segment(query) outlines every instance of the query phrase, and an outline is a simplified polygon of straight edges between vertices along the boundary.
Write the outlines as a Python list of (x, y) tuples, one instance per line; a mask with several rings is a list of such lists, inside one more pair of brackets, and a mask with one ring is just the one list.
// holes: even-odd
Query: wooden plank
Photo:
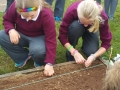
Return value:
[[(42, 67), (39, 67), (31, 69), (24, 70), (10, 73), (8, 73), (0, 75), (0, 78), (3, 78), (11, 76), (19, 75), (23, 74), (27, 74), (39, 71), (43, 71), (44, 70), (44, 66), (40, 66)], [(71, 64), (76, 64), (75, 61), (69, 61), (71, 62), (67, 62), (56, 64), (55, 63), (54, 67), (58, 67)], [(101, 59), (103, 58), (99, 58), (97, 59), (103, 62), (101, 63), (104, 63), (106, 66), (106, 63), (102, 61), (104, 61), (104, 60)]]
[[(1, 75), (0, 74), (0, 78), (3, 78), (16, 75), (25, 74), (26, 74), (39, 71), (43, 71), (44, 70), (44, 66), (40, 66), (42, 67), (39, 67), (31, 69), (24, 70), (10, 73), (5, 74)], [(66, 65), (71, 64), (75, 64), (75, 61), (70, 61), (72, 62), (68, 62), (57, 64), (55, 64), (54, 67), (57, 67)]]

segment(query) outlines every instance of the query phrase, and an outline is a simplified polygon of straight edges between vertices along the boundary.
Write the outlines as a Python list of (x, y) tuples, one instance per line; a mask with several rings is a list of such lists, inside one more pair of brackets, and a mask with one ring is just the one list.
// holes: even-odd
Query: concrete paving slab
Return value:
[(6, 7), (7, 1), (5, 0), (0, 0), (0, 12), (4, 12)]

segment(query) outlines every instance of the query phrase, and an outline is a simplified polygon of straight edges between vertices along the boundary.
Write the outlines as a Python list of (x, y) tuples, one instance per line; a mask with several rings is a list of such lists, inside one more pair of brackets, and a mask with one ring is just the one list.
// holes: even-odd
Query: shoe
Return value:
[(54, 17), (55, 21), (62, 21), (62, 18), (58, 17)]
[(19, 63), (15, 63), (15, 67), (22, 68), (31, 57), (32, 56), (28, 56), (27, 60), (26, 58), (24, 62), (23, 60), (22, 62), (18, 64)]
[(113, 20), (113, 17), (110, 17), (109, 20)]
[(42, 66), (41, 65), (35, 62), (34, 63), (35, 68), (38, 67)]

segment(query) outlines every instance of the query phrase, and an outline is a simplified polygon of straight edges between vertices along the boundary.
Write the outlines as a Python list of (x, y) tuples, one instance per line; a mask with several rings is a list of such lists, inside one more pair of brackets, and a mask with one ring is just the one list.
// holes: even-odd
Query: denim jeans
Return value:
[[(57, 17), (62, 18), (64, 12), (65, 0), (56, 0), (54, 11), (54, 17)], [(44, 0), (47, 2), (51, 5), (52, 5), (53, 0)]]
[(7, 4), (5, 12), (7, 11), (10, 6), (13, 2), (15, 0), (7, 0)]
[(104, 5), (105, 11), (109, 18), (113, 18), (114, 16), (115, 11), (118, 4), (118, 0), (104, 0)]
[[(84, 27), (84, 25), (79, 22), (77, 21), (79, 20), (74, 20), (76, 21), (73, 21), (69, 27), (68, 32), (68, 40), (71, 45), (75, 48), (78, 43), (79, 38), (81, 37), (82, 39), (82, 46), (81, 44), (82, 48), (81, 46), (82, 51), (87, 57), (91, 54), (93, 54), (98, 50), (99, 46), (98, 32), (92, 33), (91, 34), (88, 30), (88, 28)], [(66, 51), (66, 56), (68, 61), (70, 61), (74, 60), (74, 58), (70, 53), (69, 51)]]
[(100, 4), (101, 4), (101, 0), (95, 0)]
[(42, 65), (44, 64), (44, 62), (46, 55), (46, 50), (44, 38), (44, 35), (36, 37), (29, 37), (24, 35), (20, 33), (19, 32), (20, 36), (19, 42), (20, 43), (16, 44), (11, 43), (8, 33), (7, 35), (4, 30), (0, 30), (0, 44), (4, 51), (11, 57), (14, 62), (18, 64), (26, 60), (27, 57), (30, 56), (32, 57), (35, 63)]

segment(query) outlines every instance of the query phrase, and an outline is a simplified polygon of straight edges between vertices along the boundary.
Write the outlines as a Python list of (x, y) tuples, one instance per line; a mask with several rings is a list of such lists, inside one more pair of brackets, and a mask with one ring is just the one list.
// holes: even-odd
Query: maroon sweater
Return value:
[(44, 6), (41, 12), (40, 10), (40, 13), (36, 21), (30, 20), (31, 21), (26, 21), (26, 19), (21, 19), (21, 15), (16, 12), (15, 3), (15, 1), (10, 7), (7, 12), (3, 17), (3, 24), (6, 32), (8, 35), (8, 33), (10, 29), (14, 29), (18, 31), (27, 36), (32, 37), (36, 37), (41, 35), (45, 35), (46, 52), (46, 56), (45, 63), (50, 63), (54, 64), (55, 59), (56, 55), (56, 44), (57, 46), (56, 39), (56, 35), (54, 16), (51, 10), (47, 8), (44, 8)]
[[(65, 14), (62, 22), (60, 26), (59, 35), (59, 37), (58, 37), (60, 41), (62, 44), (63, 45), (65, 45), (68, 41), (67, 37), (68, 39), (68, 29), (70, 25), (74, 20), (78, 20), (77, 9), (78, 6), (80, 2), (76, 2), (71, 5), (70, 6), (67, 10)], [(104, 11), (104, 9), (101, 13), (101, 17), (105, 20), (104, 23), (105, 24), (100, 24), (99, 33), (100, 31), (100, 38), (102, 42), (101, 45), (101, 47), (103, 47), (107, 50), (111, 45), (110, 44), (112, 37), (112, 35), (109, 28), (108, 22), (108, 18)]]

